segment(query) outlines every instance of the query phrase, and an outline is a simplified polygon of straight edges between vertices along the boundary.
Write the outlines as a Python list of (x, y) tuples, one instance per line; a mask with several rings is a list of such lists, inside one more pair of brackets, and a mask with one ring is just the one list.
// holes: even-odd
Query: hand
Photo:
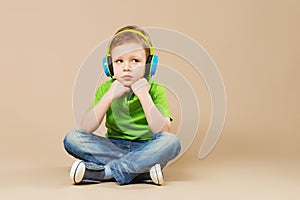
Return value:
[(124, 94), (129, 92), (130, 90), (130, 88), (129, 87), (125, 87), (122, 83), (117, 80), (115, 80), (112, 84), (108, 92), (110, 96), (111, 100), (112, 100), (116, 99), (120, 97)]
[(141, 78), (143, 79), (140, 79), (131, 85), (131, 88), (135, 95), (139, 98), (142, 96), (140, 95), (147, 94), (149, 92), (150, 88), (150, 86), (145, 78)]

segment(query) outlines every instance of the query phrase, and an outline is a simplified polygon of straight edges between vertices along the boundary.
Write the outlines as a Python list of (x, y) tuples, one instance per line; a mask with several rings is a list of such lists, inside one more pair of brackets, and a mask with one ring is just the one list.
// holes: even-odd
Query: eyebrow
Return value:
[[(143, 56), (139, 56), (139, 55), (130, 55), (130, 57), (129, 58), (139, 58), (139, 59), (142, 59)], [(118, 57), (113, 58), (113, 60), (117, 60), (117, 59), (123, 59), (123, 57), (124, 55), (118, 56)], [(126, 55), (126, 54), (125, 54)]]

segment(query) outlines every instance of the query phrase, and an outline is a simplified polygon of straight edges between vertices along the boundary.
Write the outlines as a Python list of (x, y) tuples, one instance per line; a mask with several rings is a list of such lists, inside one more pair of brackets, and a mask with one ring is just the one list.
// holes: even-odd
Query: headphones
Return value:
[(118, 35), (123, 33), (126, 32), (131, 32), (136, 34), (143, 38), (145, 42), (146, 42), (150, 52), (146, 60), (145, 70), (145, 74), (144, 77), (147, 78), (151, 77), (151, 76), (155, 75), (156, 70), (158, 61), (158, 56), (156, 55), (154, 55), (154, 51), (152, 46), (150, 42), (146, 36), (141, 32), (133, 29), (127, 29), (122, 31), (121, 31), (114, 35), (114, 36), (110, 42), (106, 50), (106, 55), (102, 60), (103, 67), (105, 72), (106, 76), (113, 78), (114, 73), (113, 70), (113, 64), (112, 59), (110, 53), (110, 48), (112, 40)]

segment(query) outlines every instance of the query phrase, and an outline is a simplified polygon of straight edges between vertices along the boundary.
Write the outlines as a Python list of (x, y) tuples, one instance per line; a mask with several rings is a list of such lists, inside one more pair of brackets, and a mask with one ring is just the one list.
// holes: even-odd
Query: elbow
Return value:
[(92, 131), (86, 123), (82, 122), (81, 125), (80, 129), (86, 132), (91, 133)]
[(164, 125), (161, 131), (162, 132), (170, 132), (171, 130), (171, 124), (170, 119), (166, 117)]
[(170, 132), (171, 126), (170, 119), (167, 117), (165, 117), (164, 120), (163, 120), (159, 123), (152, 124), (152, 126), (150, 126), (151, 130), (154, 134), (161, 132)]

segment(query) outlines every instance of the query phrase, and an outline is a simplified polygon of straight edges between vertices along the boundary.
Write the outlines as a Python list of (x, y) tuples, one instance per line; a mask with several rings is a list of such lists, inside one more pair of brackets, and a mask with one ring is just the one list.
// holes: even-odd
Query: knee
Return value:
[(159, 132), (157, 136), (164, 140), (165, 147), (169, 147), (171, 151), (172, 150), (174, 154), (174, 156), (176, 156), (180, 153), (181, 149), (181, 144), (179, 139), (175, 134), (167, 132)]
[(74, 129), (70, 131), (66, 134), (66, 135), (63, 141), (64, 147), (67, 151), (71, 151), (69, 150), (73, 148), (71, 147), (75, 147), (78, 146), (80, 136), (81, 132), (75, 129)]

